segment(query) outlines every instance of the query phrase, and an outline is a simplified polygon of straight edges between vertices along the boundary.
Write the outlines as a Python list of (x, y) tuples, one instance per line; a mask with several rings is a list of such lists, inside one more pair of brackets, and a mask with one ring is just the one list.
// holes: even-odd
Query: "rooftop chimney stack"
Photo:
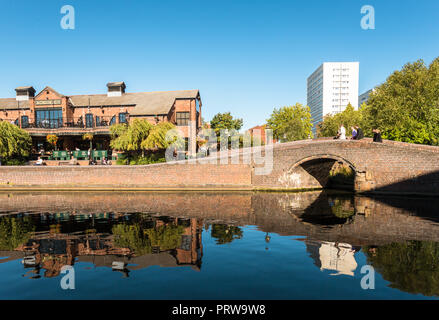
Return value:
[(28, 98), (33, 98), (35, 94), (35, 89), (31, 86), (25, 86), (23, 87), (19, 87), (15, 89), (16, 93), (16, 100), (19, 101), (26, 101), (30, 99)]
[(123, 96), (121, 95), (125, 93), (125, 90), (126, 86), (124, 82), (123, 81), (121, 82), (113, 82), (107, 83), (108, 91), (107, 96), (110, 97)]

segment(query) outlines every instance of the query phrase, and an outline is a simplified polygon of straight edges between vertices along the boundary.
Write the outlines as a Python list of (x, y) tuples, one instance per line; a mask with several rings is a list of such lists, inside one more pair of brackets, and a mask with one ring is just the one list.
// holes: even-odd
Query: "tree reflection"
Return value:
[(355, 211), (354, 206), (351, 200), (352, 199), (344, 199), (330, 198), (330, 202), (331, 210), (332, 214), (338, 218), (346, 219), (354, 215)]
[(218, 244), (224, 244), (229, 243), (236, 239), (241, 239), (243, 235), (243, 231), (238, 227), (221, 224), (212, 224), (211, 235), (212, 237), (217, 239), (216, 242)]
[(439, 296), (439, 243), (427, 241), (411, 241), (404, 243), (394, 243), (379, 247), (365, 247), (365, 252), (369, 263), (382, 275), (384, 279), (391, 282), (390, 287), (414, 294), (421, 294), (429, 296)]
[(0, 250), (13, 250), (27, 242), (30, 238), (32, 233), (35, 229), (35, 227), (32, 223), (30, 217), (19, 218), (13, 217), (4, 217), (0, 219)]
[(167, 224), (151, 228), (147, 228), (141, 223), (136, 223), (132, 224), (120, 224), (113, 226), (112, 232), (115, 237), (114, 242), (116, 246), (128, 248), (134, 251), (137, 255), (141, 255), (151, 253), (155, 250), (160, 251), (165, 251), (178, 248), (181, 244), (182, 235), (185, 229), (183, 225)]

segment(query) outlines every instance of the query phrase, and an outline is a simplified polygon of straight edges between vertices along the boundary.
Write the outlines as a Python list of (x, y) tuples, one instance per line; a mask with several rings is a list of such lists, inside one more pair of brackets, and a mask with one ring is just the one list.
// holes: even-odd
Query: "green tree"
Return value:
[(388, 139), (406, 142), (425, 144), (438, 145), (439, 129), (439, 58), (437, 58), (428, 66), (421, 60), (411, 63), (406, 64), (400, 71), (396, 71), (387, 78), (386, 82), (376, 88), (370, 96), (368, 104), (363, 113), (368, 129), (366, 133), (370, 134), (371, 128), (377, 128), (381, 130), (383, 138)]
[(144, 119), (135, 119), (129, 124), (116, 124), (110, 127), (110, 131), (112, 138), (110, 145), (114, 149), (122, 151), (138, 151), (142, 150), (142, 142), (147, 139), (149, 134), (153, 127), (148, 120)]
[(215, 134), (216, 133), (218, 137), (220, 133), (220, 130), (226, 129), (231, 130), (231, 129), (240, 130), (243, 124), (243, 120), (236, 118), (238, 119), (233, 118), (233, 117), (230, 112), (226, 112), (228, 113), (219, 113), (214, 116), (211, 121), (211, 128), (215, 130)]
[(8, 161), (16, 159), (21, 160), (28, 157), (30, 153), (32, 142), (30, 135), (28, 133), (17, 126), (10, 123), (6, 121), (0, 121), (0, 155), (3, 163), (7, 163)]
[(176, 135), (172, 137), (167, 137), (167, 133), (172, 130), (176, 130), (176, 126), (171, 123), (167, 122), (161, 122), (153, 127), (150, 131), (148, 136), (141, 143), (141, 149), (147, 149), (151, 150), (166, 149), (174, 143), (184, 144), (184, 140), (180, 136)]
[(317, 126), (317, 137), (328, 137), (335, 136), (340, 128), (342, 123), (346, 129), (346, 134), (351, 133), (351, 127), (358, 125), (364, 130), (363, 125), (364, 125), (362, 109), (366, 107), (363, 105), (359, 110), (355, 110), (350, 102), (343, 112), (338, 113), (334, 115), (326, 115), (323, 120)]
[(278, 140), (285, 141), (293, 141), (306, 139), (312, 137), (312, 128), (310, 108), (299, 103), (295, 103), (297, 105), (285, 107), (278, 109), (275, 108), (269, 119), (267, 119), (267, 124), (268, 128), (273, 130), (273, 137)]

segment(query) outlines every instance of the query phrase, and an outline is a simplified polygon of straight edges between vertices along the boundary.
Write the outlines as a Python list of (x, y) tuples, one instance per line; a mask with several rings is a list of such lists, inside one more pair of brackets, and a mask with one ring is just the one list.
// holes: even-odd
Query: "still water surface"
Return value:
[[(93, 195), (82, 193), (0, 193), (0, 299), (423, 299), (436, 298), (439, 294), (439, 221), (438, 202), (432, 199), (382, 198), (369, 198), (326, 192), (289, 193), (227, 193), (223, 194), (203, 193), (98, 193)], [(62, 266), (73, 265), (75, 290), (62, 290), (61, 283), (63, 277)], [(374, 289), (364, 290), (360, 284), (364, 275), (360, 272), (366, 264), (375, 269)]]

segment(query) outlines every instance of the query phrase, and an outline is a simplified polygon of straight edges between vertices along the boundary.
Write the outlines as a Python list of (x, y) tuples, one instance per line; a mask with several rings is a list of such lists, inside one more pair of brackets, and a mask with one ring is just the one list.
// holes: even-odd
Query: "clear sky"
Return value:
[[(0, 97), (14, 97), (16, 86), (32, 85), (38, 92), (48, 85), (64, 95), (96, 93), (106, 93), (106, 82), (125, 81), (128, 92), (200, 89), (203, 105), (203, 117), (207, 122), (215, 113), (231, 111), (233, 115), (244, 119), (244, 129), (264, 123), (275, 107), (280, 107), (298, 102), (306, 104), (306, 79), (323, 61), (360, 61), (360, 94), (384, 81), (389, 74), (407, 63), (423, 58), (427, 64), (439, 55), (439, 0), (263, 0), (199, 0), (157, 1), (107, 0), (52, 0), (12, 1), (0, 0)], [(363, 5), (374, 5), (376, 30), (363, 30), (360, 25), (362, 15), (360, 11)], [(65, 30), (60, 27), (62, 5), (72, 5), (75, 9), (75, 30)]]

